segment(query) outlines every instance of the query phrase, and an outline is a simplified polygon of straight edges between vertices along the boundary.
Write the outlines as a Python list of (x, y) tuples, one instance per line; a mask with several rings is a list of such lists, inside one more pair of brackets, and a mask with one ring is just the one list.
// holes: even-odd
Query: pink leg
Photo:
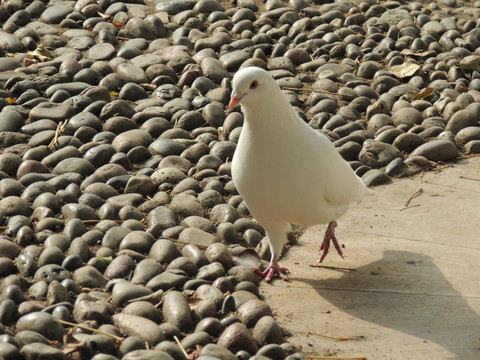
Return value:
[(288, 269), (284, 267), (280, 267), (278, 264), (278, 258), (274, 256), (273, 255), (270, 263), (266, 270), (262, 272), (259, 268), (256, 267), (252, 269), (259, 275), (259, 276), (265, 278), (266, 283), (270, 283), (275, 275), (279, 277), (283, 280), (288, 281), (288, 276), (284, 273), (288, 273)]
[(323, 250), (323, 252), (318, 262), (321, 263), (324, 259), (328, 253), (328, 252), (330, 245), (330, 241), (332, 241), (339, 255), (343, 258), (344, 258), (341, 248), (335, 236), (335, 228), (337, 225), (336, 221), (331, 221), (328, 225), (327, 230), (326, 230), (323, 242), (319, 250)]

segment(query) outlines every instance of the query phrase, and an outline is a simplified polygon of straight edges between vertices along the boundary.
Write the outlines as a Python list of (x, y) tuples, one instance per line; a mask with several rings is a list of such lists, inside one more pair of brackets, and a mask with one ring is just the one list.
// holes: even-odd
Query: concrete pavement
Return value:
[(308, 229), (281, 259), (280, 264), (289, 268), (291, 282), (273, 281), (272, 285), (262, 283), (261, 292), (273, 310), (280, 325), (293, 334), (287, 340), (301, 348), (309, 356), (327, 356), (341, 358), (436, 360), (450, 359), (467, 360), (480, 360), (480, 157), (457, 161), (449, 167), (419, 175), (413, 178), (396, 180), (391, 184), (374, 188), (375, 194), (352, 206), (348, 213), (338, 221), (337, 238), (344, 247), (345, 259), (340, 259), (333, 246), (323, 265), (354, 269), (346, 270), (311, 267), (319, 257), (318, 251), (326, 226), (317, 226)]

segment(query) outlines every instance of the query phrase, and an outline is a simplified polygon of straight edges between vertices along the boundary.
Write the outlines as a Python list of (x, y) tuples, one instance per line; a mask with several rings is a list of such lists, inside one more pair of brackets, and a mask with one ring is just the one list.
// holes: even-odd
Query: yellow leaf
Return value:
[(427, 97), (433, 93), (434, 89), (430, 87), (429, 87), (424, 90), (424, 91), (419, 93), (413, 97), (413, 100), (422, 100)]
[(49, 51), (41, 44), (33, 51), (31, 51), (26, 53), (27, 57), (34, 59), (37, 59), (42, 62), (50, 60), (52, 57)]
[(5, 99), (9, 104), (16, 104), (16, 103), (15, 99), (8, 97)]
[(116, 95), (117, 97), (119, 93), (115, 91), (110, 91), (110, 96), (115, 97)]
[(407, 61), (406, 60), (403, 64), (391, 66), (389, 70), (391, 73), (399, 78), (403, 78), (408, 77), (415, 75), (420, 68), (421, 67), (417, 64)]

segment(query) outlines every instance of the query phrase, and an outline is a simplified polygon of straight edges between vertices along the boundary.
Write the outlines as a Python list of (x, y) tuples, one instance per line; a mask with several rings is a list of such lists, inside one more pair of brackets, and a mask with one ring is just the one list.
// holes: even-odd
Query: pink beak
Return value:
[(236, 105), (238, 105), (241, 100), (243, 96), (244, 95), (236, 91), (232, 91), (231, 98), (228, 106), (229, 110), (233, 109)]

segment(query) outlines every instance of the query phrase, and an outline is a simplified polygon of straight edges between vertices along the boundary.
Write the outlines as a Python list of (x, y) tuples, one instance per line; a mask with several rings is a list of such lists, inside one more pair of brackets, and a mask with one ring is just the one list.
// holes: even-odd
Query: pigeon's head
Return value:
[(275, 82), (271, 75), (266, 71), (258, 67), (247, 67), (237, 72), (233, 77), (231, 98), (229, 105), (229, 109), (231, 109), (240, 103), (245, 104), (252, 100), (261, 101), (262, 96), (268, 95), (268, 88), (272, 89), (270, 84), (275, 83)]

